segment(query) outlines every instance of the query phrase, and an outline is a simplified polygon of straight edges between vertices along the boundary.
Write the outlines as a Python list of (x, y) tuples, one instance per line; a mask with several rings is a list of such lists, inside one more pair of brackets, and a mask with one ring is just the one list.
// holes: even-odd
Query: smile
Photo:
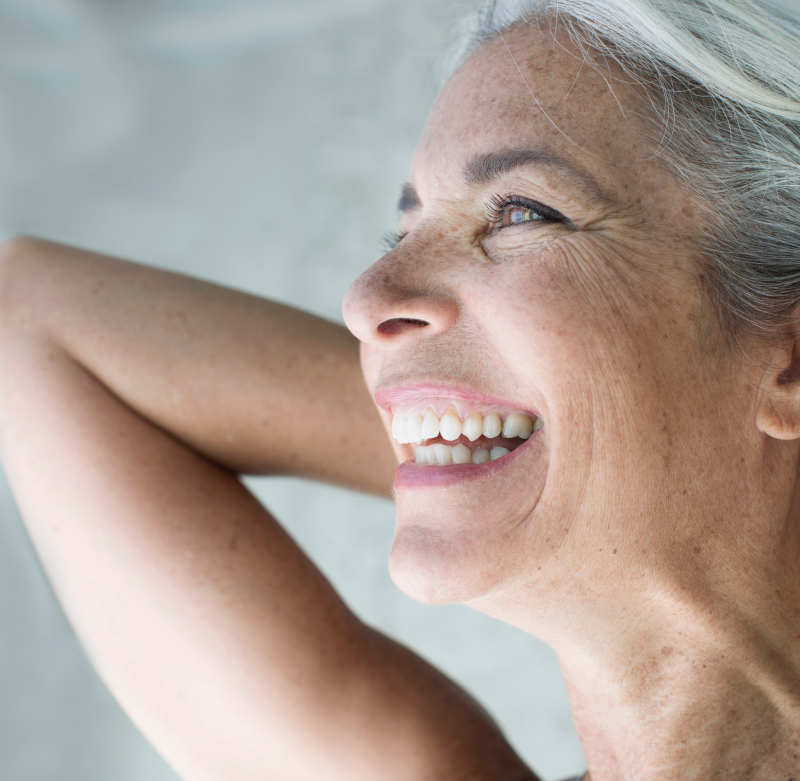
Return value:
[(489, 407), (478, 409), (462, 399), (428, 398), (391, 408), (392, 418), (392, 437), (400, 444), (416, 445), (414, 451), (415, 461), (418, 466), (445, 467), (453, 465), (478, 464), (501, 459), (521, 445), (544, 426), (540, 417), (521, 411)]

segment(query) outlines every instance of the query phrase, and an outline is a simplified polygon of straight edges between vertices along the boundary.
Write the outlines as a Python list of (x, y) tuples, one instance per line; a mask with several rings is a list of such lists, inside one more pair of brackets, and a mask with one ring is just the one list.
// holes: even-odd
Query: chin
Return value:
[(496, 575), (490, 578), (486, 565), (493, 559), (482, 546), (462, 536), (445, 533), (441, 530), (422, 526), (398, 526), (393, 543), (389, 561), (389, 572), (394, 583), (408, 596), (424, 604), (435, 605), (464, 602), (484, 596), (496, 585)]

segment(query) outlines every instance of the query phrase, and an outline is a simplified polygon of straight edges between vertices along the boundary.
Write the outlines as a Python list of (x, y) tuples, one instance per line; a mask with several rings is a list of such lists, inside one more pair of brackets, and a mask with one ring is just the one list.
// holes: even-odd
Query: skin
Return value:
[(361, 377), (357, 341), (344, 328), (290, 308), (188, 278), (25, 237), (5, 244), (0, 251), (0, 446), (6, 471), (32, 540), (68, 618), (107, 685), (136, 724), (182, 778), (193, 781), (268, 779), (366, 781), (536, 779), (510, 748), (491, 718), (459, 687), (407, 649), (363, 624), (342, 602), (320, 572), (237, 478), (237, 472), (299, 475), (387, 496), (396, 462)]
[[(718, 338), (693, 253), (704, 215), (652, 154), (637, 89), (583, 65), (567, 41), (528, 25), (484, 46), (455, 74), (438, 99), (408, 177), (419, 200), (405, 198), (400, 244), (355, 283), (344, 302), (347, 324), (360, 341), (366, 389), (357, 362), (358, 342), (337, 326), (275, 304), (171, 274), (25, 238), (3, 246), (0, 259), (0, 450), (28, 529), (69, 617), (109, 686), (149, 739), (186, 779), (533, 780), (486, 714), (452, 683), (405, 649), (361, 624), (274, 520), (235, 479), (238, 472), (299, 475), (387, 495), (395, 462), (411, 457), (410, 448), (386, 443), (389, 413), (372, 409), (369, 395), (414, 382), (446, 382), (540, 415), (543, 430), (490, 475), (436, 488), (397, 482), (398, 528), (389, 566), (398, 585), (425, 602), (461, 601), (545, 638), (560, 655), (593, 781), (794, 778), (800, 753), (800, 605), (797, 473), (800, 457), (800, 388), (780, 377), (800, 360), (797, 335), (791, 327), (770, 346), (751, 344), (733, 356)], [(528, 164), (484, 182), (467, 183), (463, 168), (478, 155), (519, 148), (546, 150), (574, 169)], [(486, 217), (486, 203), (511, 193), (545, 204), (569, 219), (497, 227)], [(596, 181), (589, 190), (576, 186), (576, 166)]]
[[(391, 557), (391, 574), (403, 590), (426, 603), (461, 601), (544, 638), (559, 654), (593, 779), (793, 778), (800, 768), (800, 585), (796, 563), (800, 538), (796, 500), (798, 456), (798, 386), (779, 381), (796, 356), (791, 328), (770, 347), (748, 343), (743, 353), (730, 354), (715, 326), (694, 256), (703, 213), (654, 155), (642, 113), (646, 98), (616, 72), (607, 77), (584, 65), (567, 40), (525, 25), (486, 46), (456, 73), (437, 100), (408, 179), (416, 194), (401, 219), (402, 241), (353, 285), (344, 304), (347, 324), (360, 339), (367, 383), (375, 391), (421, 381), (444, 381), (539, 412), (545, 424), (541, 436), (500, 471), (447, 488), (397, 485), (398, 526)], [(521, 166), (487, 184), (467, 184), (464, 166), (476, 155), (521, 148), (546, 150), (589, 172), (608, 199), (582, 192), (548, 165)], [(495, 228), (484, 215), (493, 194), (516, 194), (545, 204), (569, 218), (575, 227), (541, 221)]]

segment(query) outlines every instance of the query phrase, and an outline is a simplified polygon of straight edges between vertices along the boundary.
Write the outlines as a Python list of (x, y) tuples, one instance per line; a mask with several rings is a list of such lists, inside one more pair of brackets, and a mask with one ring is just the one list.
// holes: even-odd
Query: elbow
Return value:
[(36, 245), (41, 243), (40, 240), (24, 235), (18, 235), (0, 242), (0, 265), (5, 265), (6, 262), (14, 258), (28, 253)]
[(18, 264), (21, 259), (30, 256), (37, 246), (40, 246), (43, 242), (32, 237), (21, 235), (0, 242), (0, 273), (4, 277), (7, 271), (8, 267)]
[(5, 326), (11, 320), (20, 298), (20, 280), (30, 266), (30, 259), (35, 255), (40, 253), (43, 242), (34, 238), (25, 236), (18, 236), (0, 242), (0, 321)]
[(4, 288), (9, 277), (17, 267), (24, 264), (26, 258), (30, 256), (37, 244), (41, 243), (36, 239), (26, 236), (15, 236), (0, 243), (0, 287), (0, 291)]

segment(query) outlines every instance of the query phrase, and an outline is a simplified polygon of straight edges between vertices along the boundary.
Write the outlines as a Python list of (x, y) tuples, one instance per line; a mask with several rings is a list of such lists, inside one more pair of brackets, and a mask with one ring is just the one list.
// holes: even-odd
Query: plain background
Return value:
[[(395, 227), (395, 201), (438, 84), (440, 57), (474, 0), (202, 0), (0, 0), (0, 238), (24, 232), (183, 272), (280, 300), (340, 321), (340, 301), (349, 283), (382, 253), (381, 236)], [(546, 779), (582, 772), (585, 764), (573, 730), (561, 675), (552, 652), (537, 640), (461, 606), (424, 607), (403, 596), (387, 577), (386, 562), (393, 532), (393, 505), (336, 489), (283, 479), (247, 480), (364, 619), (408, 645), (459, 681), (489, 708), (524, 758)], [(176, 776), (144, 741), (94, 673), (59, 608), (30, 545), (6, 483), (0, 479), (0, 780), (5, 781), (174, 781)]]

